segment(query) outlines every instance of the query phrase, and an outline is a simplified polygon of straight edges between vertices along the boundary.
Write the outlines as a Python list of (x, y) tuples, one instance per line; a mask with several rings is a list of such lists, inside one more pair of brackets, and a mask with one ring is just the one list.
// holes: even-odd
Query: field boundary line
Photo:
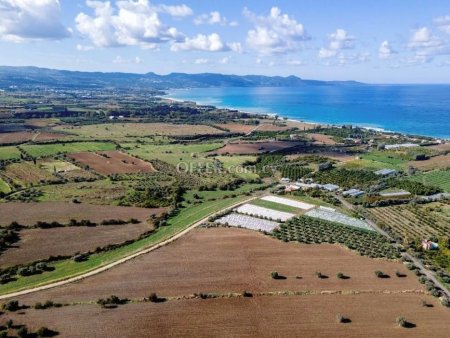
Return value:
[(67, 284), (79, 281), (103, 272), (137, 257), (151, 252), (169, 244), (180, 238), (204, 222), (208, 220), (208, 218), (224, 211), (232, 209), (242, 204), (258, 198), (260, 196), (254, 196), (252, 197), (238, 202), (230, 206), (209, 214), (200, 220), (193, 223), (183, 230), (174, 234), (165, 240), (154, 245), (140, 250), (130, 255), (124, 257), (116, 261), (112, 262), (76, 276), (64, 279), (28, 289), (0, 295), (0, 300), (16, 297), (61, 286)]

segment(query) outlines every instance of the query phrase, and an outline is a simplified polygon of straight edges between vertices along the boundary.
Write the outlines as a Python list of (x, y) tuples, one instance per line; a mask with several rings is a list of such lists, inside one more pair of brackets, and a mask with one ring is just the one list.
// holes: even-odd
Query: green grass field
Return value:
[(407, 164), (408, 160), (403, 158), (399, 155), (392, 152), (371, 151), (373, 152), (361, 155), (359, 160), (353, 160), (344, 162), (343, 167), (350, 169), (360, 169), (377, 170), (385, 168), (400, 170), (405, 169)]
[(9, 186), (1, 177), (0, 180), (0, 192), (5, 193), (9, 193), (11, 191)]
[(59, 143), (53, 144), (31, 145), (24, 145), (20, 147), (31, 156), (36, 158), (39, 157), (44, 157), (53, 156), (60, 153), (72, 153), (83, 152), (116, 150), (116, 145), (112, 143), (106, 142), (74, 142), (72, 143)]
[(154, 245), (171, 237), (177, 233), (187, 228), (194, 223), (206, 217), (211, 214), (221, 210), (248, 198), (247, 196), (238, 196), (238, 197), (206, 202), (183, 209), (175, 216), (168, 220), (168, 225), (160, 228), (150, 236), (123, 247), (106, 252), (90, 256), (88, 260), (78, 263), (71, 260), (66, 260), (49, 265), (55, 267), (54, 271), (44, 273), (27, 277), (18, 277), (17, 280), (0, 286), (0, 294), (4, 294), (34, 287), (82, 274), (99, 267), (118, 260), (144, 248)]
[(431, 186), (435, 186), (439, 187), (448, 192), (450, 192), (450, 170), (437, 170), (433, 171), (417, 174), (411, 177), (412, 180), (423, 183), (425, 185)]
[(13, 146), (2, 146), (4, 147), (0, 147), (0, 160), (5, 160), (21, 158), (20, 157), (21, 152), (17, 147)]
[(292, 213), (297, 214), (302, 210), (291, 206), (290, 206), (269, 201), (258, 199), (253, 201), (252, 200), (251, 204), (266, 208), (284, 212)]
[(181, 162), (187, 163), (189, 164), (198, 162), (209, 163), (213, 162), (211, 158), (206, 158), (201, 154), (203, 153), (214, 150), (221, 147), (223, 143), (206, 143), (202, 144), (192, 144), (188, 145), (178, 144), (173, 144), (169, 146), (165, 145), (150, 145), (128, 144), (123, 144), (122, 147), (126, 148), (128, 153), (142, 158), (148, 160), (153, 160), (157, 159), (173, 165), (176, 165)]
[(186, 201), (191, 201), (191, 202), (195, 200), (194, 195), (198, 195), (202, 201), (207, 200), (214, 198), (219, 199), (217, 198), (222, 198), (226, 195), (230, 196), (231, 195), (241, 195), (263, 187), (265, 186), (264, 182), (259, 184), (257, 183), (245, 184), (234, 190), (225, 190), (205, 191), (191, 190), (186, 192), (183, 196)]
[(239, 156), (216, 156), (215, 158), (223, 164), (224, 169), (231, 173), (236, 174), (236, 175), (245, 179), (255, 179), (259, 177), (259, 175), (243, 168), (243, 163), (256, 161), (257, 157), (255, 156)]

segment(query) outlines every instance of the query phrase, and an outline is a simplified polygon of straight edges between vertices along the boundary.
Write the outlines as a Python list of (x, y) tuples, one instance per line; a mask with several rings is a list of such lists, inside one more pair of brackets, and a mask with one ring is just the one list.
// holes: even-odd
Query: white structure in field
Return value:
[(279, 211), (255, 205), (249, 204), (244, 204), (233, 210), (239, 213), (254, 216), (266, 218), (283, 222), (295, 216), (295, 214), (286, 212)]
[(286, 205), (304, 210), (308, 210), (313, 208), (317, 206), (314, 205), (294, 200), (288, 198), (284, 198), (276, 196), (265, 196), (260, 199), (280, 204)]
[(337, 191), (339, 188), (339, 186), (332, 184), (324, 184), (326, 185), (322, 185), (322, 187), (323, 189), (328, 191), (331, 192)]
[(392, 169), (380, 169), (380, 170), (373, 172), (377, 175), (382, 176), (391, 176), (396, 174), (397, 172), (396, 170)]
[(304, 214), (307, 216), (324, 220), (338, 223), (349, 226), (360, 228), (362, 229), (374, 231), (372, 227), (364, 221), (342, 214), (336, 211), (330, 211), (323, 208), (318, 208), (311, 210)]
[(385, 145), (385, 149), (389, 150), (390, 149), (407, 148), (413, 147), (417, 147), (419, 146), (418, 144), (410, 143), (405, 143), (401, 144), (395, 144)]
[(215, 221), (215, 223), (237, 227), (247, 228), (253, 230), (258, 230), (270, 232), (274, 230), (275, 228), (279, 226), (279, 223), (273, 221), (265, 220), (236, 213), (231, 213), (220, 218)]
[(342, 194), (343, 196), (358, 197), (364, 194), (365, 192), (361, 190), (357, 189), (352, 189), (342, 192)]

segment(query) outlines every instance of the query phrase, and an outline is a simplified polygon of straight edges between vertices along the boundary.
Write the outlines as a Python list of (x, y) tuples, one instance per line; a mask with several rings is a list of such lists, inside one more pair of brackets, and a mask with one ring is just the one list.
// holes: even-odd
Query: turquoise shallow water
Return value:
[(318, 122), (334, 124), (351, 124), (411, 134), (450, 138), (450, 85), (320, 85), (316, 86), (292, 87), (267, 87), (251, 88), (245, 87), (197, 88), (168, 91), (168, 96), (177, 99), (195, 101), (199, 103), (245, 110), (254, 112), (275, 113), (281, 116), (311, 122)]

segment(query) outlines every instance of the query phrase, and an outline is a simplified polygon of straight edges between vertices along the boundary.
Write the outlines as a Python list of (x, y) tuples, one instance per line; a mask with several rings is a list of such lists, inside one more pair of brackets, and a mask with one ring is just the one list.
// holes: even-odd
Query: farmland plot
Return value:
[(245, 228), (253, 230), (258, 230), (270, 232), (274, 229), (279, 226), (279, 223), (273, 221), (265, 220), (249, 216), (243, 215), (236, 213), (231, 213), (216, 220), (215, 222), (219, 224)]
[(21, 153), (19, 149), (17, 147), (13, 146), (4, 146), (0, 147), (0, 160), (3, 160), (16, 159), (20, 158)]
[(23, 186), (27, 186), (30, 184), (35, 184), (43, 182), (54, 182), (60, 180), (45, 169), (41, 169), (39, 165), (36, 165), (31, 162), (21, 162), (19, 163), (14, 163), (6, 167), (4, 172), (4, 176), (9, 178), (13, 182), (18, 185)]
[(283, 221), (283, 222), (295, 216), (295, 214), (275, 210), (266, 208), (260, 206), (249, 204), (244, 204), (235, 209), (236, 212), (243, 214), (254, 216), (271, 219), (272, 220)]
[(115, 144), (106, 142), (73, 142), (69, 143), (42, 144), (36, 145), (22, 145), (21, 147), (26, 153), (35, 158), (40, 157), (46, 157), (53, 156), (59, 154), (72, 153), (92, 151), (102, 151), (113, 150), (117, 147)]
[(317, 218), (328, 221), (343, 224), (345, 225), (373, 231), (372, 227), (364, 221), (339, 213), (341, 212), (327, 210), (322, 208), (317, 208), (307, 212), (305, 215), (310, 217)]
[(286, 205), (300, 209), (304, 210), (308, 210), (313, 208), (316, 207), (315, 205), (293, 200), (292, 199), (275, 196), (266, 196), (260, 199), (264, 200), (285, 205)]
[(123, 153), (116, 151), (106, 151), (95, 153), (91, 152), (75, 153), (68, 156), (76, 161), (88, 166), (98, 173), (105, 175), (131, 173), (147, 173), (155, 171), (152, 164)]

